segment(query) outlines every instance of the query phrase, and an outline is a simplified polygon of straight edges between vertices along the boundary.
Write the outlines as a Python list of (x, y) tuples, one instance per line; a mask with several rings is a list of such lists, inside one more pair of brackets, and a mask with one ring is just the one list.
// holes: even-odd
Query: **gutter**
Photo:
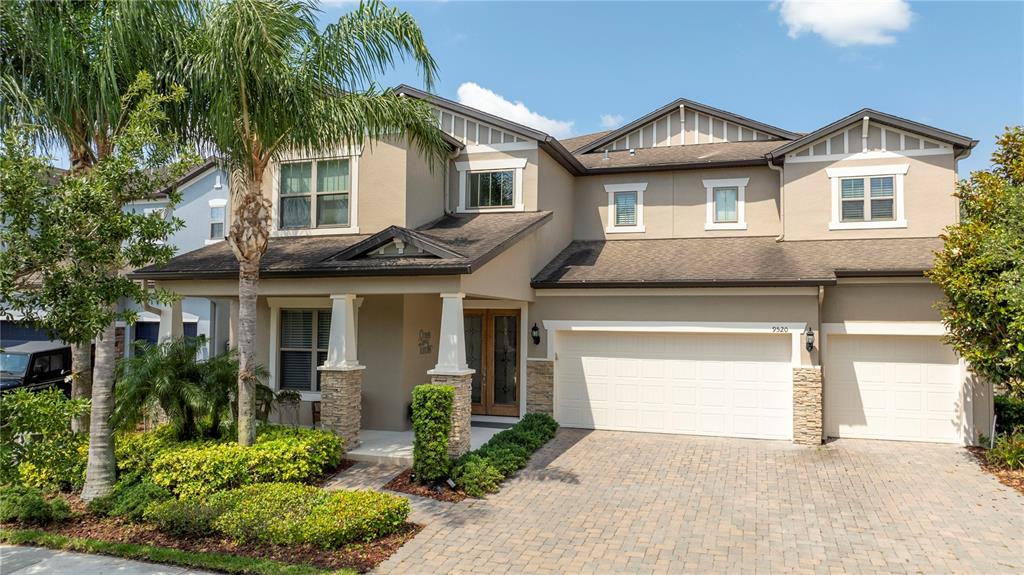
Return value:
[(595, 289), (638, 288), (694, 288), (717, 287), (786, 287), (831, 286), (837, 284), (836, 278), (821, 279), (763, 280), (680, 280), (658, 281), (588, 281), (582, 280), (574, 281), (548, 280), (532, 281), (530, 286), (536, 289), (580, 288)]

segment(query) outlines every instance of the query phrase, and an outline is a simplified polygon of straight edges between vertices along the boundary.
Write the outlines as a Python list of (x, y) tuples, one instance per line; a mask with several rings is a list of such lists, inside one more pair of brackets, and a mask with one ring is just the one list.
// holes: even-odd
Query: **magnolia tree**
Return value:
[[(153, 92), (151, 77), (143, 73), (124, 96), (125, 114), (108, 143), (110, 149), (88, 169), (55, 176), (46, 159), (35, 157), (30, 126), (20, 126), (5, 132), (0, 145), (0, 278), (0, 306), (8, 315), (13, 311), (65, 341), (88, 345), (95, 337), (108, 345), (97, 345), (90, 425), (89, 458), (84, 499), (103, 494), (114, 484), (115, 468), (110, 419), (113, 408), (114, 337), (116, 320), (135, 321), (133, 310), (118, 310), (118, 301), (170, 301), (173, 296), (128, 279), (121, 271), (167, 261), (173, 254), (174, 247), (165, 243), (167, 236), (180, 227), (181, 222), (158, 213), (146, 215), (125, 210), (126, 205), (169, 188), (197, 158), (182, 152), (175, 139), (161, 133), (167, 119), (163, 108), (185, 98), (181, 87), (166, 95)], [(169, 191), (171, 206), (178, 201), (177, 192)]]
[(961, 221), (946, 230), (944, 249), (939, 253), (929, 277), (944, 290), (947, 300), (941, 306), (941, 314), (948, 331), (947, 340), (978, 374), (994, 383), (1004, 385), (1015, 395), (1024, 395), (1024, 126), (1010, 128), (998, 139), (991, 169), (973, 172), (970, 178), (960, 183), (956, 194), (961, 203)]

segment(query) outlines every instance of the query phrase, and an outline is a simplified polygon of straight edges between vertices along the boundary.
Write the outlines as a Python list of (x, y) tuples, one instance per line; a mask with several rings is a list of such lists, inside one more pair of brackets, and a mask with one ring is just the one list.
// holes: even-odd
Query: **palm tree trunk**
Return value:
[(115, 353), (115, 325), (112, 323), (105, 327), (96, 344), (96, 363), (92, 391), (92, 415), (90, 425), (89, 450), (85, 484), (80, 498), (86, 501), (108, 494), (111, 490), (116, 479), (116, 469), (112, 431), (110, 421), (114, 403), (113, 388)]
[(255, 440), (255, 379), (254, 374), (255, 356), (256, 309), (259, 274), (258, 261), (254, 267), (251, 262), (241, 262), (239, 284), (239, 339), (238, 346), (239, 368), (238, 391), (238, 443), (245, 446), (252, 445)]
[[(75, 344), (71, 346), (72, 352), (72, 366), (73, 372), (72, 376), (71, 393), (73, 399), (89, 399), (92, 395), (93, 382), (91, 348), (91, 343)], [(71, 425), (73, 431), (85, 433), (90, 432), (90, 415), (88, 411), (73, 419)]]
[(229, 239), (239, 264), (239, 301), (237, 350), (239, 359), (237, 424), (238, 428), (238, 444), (245, 446), (255, 443), (256, 426), (255, 407), (256, 382), (256, 364), (255, 346), (258, 286), (261, 259), (267, 248), (270, 230), (270, 203), (262, 194), (262, 180), (265, 162), (257, 162), (247, 173), (237, 169), (232, 172), (232, 221)]

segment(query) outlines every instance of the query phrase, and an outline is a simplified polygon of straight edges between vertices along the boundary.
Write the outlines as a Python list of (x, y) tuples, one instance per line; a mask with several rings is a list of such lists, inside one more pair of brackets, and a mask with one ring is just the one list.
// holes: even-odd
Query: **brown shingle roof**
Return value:
[[(337, 260), (331, 258), (371, 236), (365, 235), (282, 237), (270, 238), (268, 249), (261, 262), (261, 275), (265, 277), (294, 277), (469, 274), (550, 219), (551, 212), (520, 212), (449, 216), (416, 230), (416, 234), (432, 240), (458, 256), (440, 258), (424, 257), (368, 258)], [(143, 279), (237, 278), (238, 265), (230, 246), (225, 241), (174, 257), (165, 266), (150, 266), (137, 271), (131, 276)]]
[(568, 150), (572, 152), (610, 133), (611, 130), (604, 131), (562, 139), (558, 141)]
[(575, 155), (588, 170), (598, 172), (603, 169), (616, 170), (627, 168), (654, 168), (684, 165), (695, 166), (710, 166), (746, 163), (765, 163), (765, 154), (784, 144), (785, 140), (764, 140), (760, 141), (730, 142), (681, 145), (636, 149), (632, 156), (627, 150), (608, 152), (608, 160), (599, 152)]
[(931, 268), (935, 251), (941, 249), (942, 242), (939, 238), (791, 241), (778, 242), (774, 237), (735, 237), (644, 240), (574, 241), (539, 273), (532, 282), (535, 288), (580, 287), (665, 287), (830, 284), (840, 275), (914, 275)]

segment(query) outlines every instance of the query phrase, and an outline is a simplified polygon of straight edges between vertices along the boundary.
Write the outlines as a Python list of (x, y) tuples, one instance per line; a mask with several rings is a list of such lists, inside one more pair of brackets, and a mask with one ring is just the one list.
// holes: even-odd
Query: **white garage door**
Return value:
[(918, 336), (830, 335), (826, 344), (826, 360), (824, 365), (825, 395), (824, 425), (827, 436), (937, 442), (958, 442), (963, 419), (960, 408), (960, 369), (955, 354), (936, 337)]
[(598, 429), (761, 438), (790, 439), (792, 435), (792, 391), (791, 340), (789, 336), (747, 335), (566, 332), (558, 335), (554, 396), (555, 417), (562, 426)]

